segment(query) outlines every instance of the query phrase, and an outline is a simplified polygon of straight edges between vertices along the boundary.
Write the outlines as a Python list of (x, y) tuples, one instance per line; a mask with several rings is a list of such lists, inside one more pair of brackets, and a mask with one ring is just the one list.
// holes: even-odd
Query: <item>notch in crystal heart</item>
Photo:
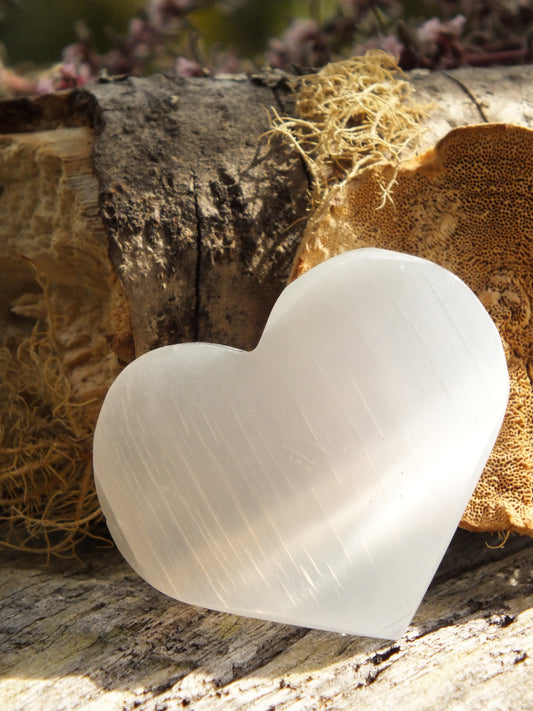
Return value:
[(382, 250), (363, 249), (344, 253), (316, 267), (287, 287), (276, 302), (258, 346), (252, 353), (202, 342), (169, 346), (147, 353), (128, 366), (110, 388), (100, 414), (94, 438), (94, 464), (98, 495), (113, 538), (132, 567), (156, 588), (187, 603), (227, 612), (320, 629), (393, 639), (405, 632), (437, 568), (493, 447), (505, 412), (509, 387), (506, 363), (498, 332), (475, 294), (453, 274), (427, 260)]

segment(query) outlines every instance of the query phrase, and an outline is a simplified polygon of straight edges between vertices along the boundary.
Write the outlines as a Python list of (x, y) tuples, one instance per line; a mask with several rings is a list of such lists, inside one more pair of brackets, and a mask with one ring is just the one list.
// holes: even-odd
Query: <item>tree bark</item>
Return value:
[[(254, 78), (230, 77), (205, 80), (125, 79), (33, 101), (21, 100), (0, 104), (0, 204), (4, 217), (0, 230), (0, 325), (6, 338), (20, 339), (48, 306), (33, 274), (36, 268), (55, 308), (57, 337), (75, 395), (94, 419), (106, 388), (125, 362), (156, 345), (195, 339), (251, 348), (257, 342), (270, 308), (284, 285), (304, 224), (308, 179), (303, 165), (281, 143), (261, 138), (268, 127), (267, 108), (290, 113), (292, 98), (285, 78), (276, 75)], [(30, 557), (5, 556), (0, 577), (0, 705), (7, 709), (104, 708), (108, 709), (249, 708), (324, 709), (328, 708), (489, 709), (532, 708), (533, 608), (533, 545), (530, 539), (513, 538), (503, 550), (488, 550), (485, 536), (459, 532), (407, 635), (391, 644), (265, 623), (198, 609), (165, 598), (139, 579), (115, 552), (88, 546), (79, 553), (86, 565), (56, 562), (47, 567)], [(416, 71), (411, 77), (419, 98), (434, 101), (426, 137), (428, 146), (456, 125), (500, 120), (533, 127), (533, 69), (521, 67), (431, 74)]]
[[(270, 144), (264, 136), (269, 127), (268, 112), (273, 103), (282, 112), (290, 110), (291, 97), (285, 80), (267, 79), (172, 80), (159, 76), (98, 85), (89, 89), (36, 100), (8, 102), (0, 106), (3, 158), (4, 220), (0, 233), (5, 274), (13, 275), (4, 284), (3, 322), (11, 331), (24, 328), (15, 316), (36, 317), (43, 308), (30, 264), (36, 265), (51, 293), (64, 360), (79, 403), (96, 398), (92, 414), (94, 419), (104, 392), (125, 362), (155, 346), (191, 340), (208, 340), (250, 349), (257, 341), (269, 312), (287, 279), (293, 252), (303, 230), (307, 184), (305, 170), (285, 146)], [(28, 204), (34, 215), (28, 223)]]

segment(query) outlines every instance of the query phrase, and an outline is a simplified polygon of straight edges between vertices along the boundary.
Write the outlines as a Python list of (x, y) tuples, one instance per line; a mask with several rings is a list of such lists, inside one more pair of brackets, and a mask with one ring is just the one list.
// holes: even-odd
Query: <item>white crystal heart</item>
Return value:
[(113, 384), (105, 400), (95, 431), (94, 462), (98, 495), (111, 532), (121, 552), (142, 577), (164, 593), (194, 605), (290, 624), (391, 639), (404, 633), (446, 549), (493, 446), (505, 412), (509, 387), (506, 363), (499, 335), (486, 311), (470, 289), (449, 271), (422, 259), (374, 248), (341, 254), (311, 270), (285, 289), (274, 307), (258, 347), (250, 353), (218, 345), (195, 343), (164, 347), (148, 353), (129, 365)]

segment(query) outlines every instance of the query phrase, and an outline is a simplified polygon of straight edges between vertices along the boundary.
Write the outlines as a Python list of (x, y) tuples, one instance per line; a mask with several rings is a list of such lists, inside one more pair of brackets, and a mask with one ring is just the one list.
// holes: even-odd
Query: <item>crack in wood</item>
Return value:
[(199, 322), (200, 314), (201, 289), (202, 271), (201, 265), (202, 253), (202, 219), (198, 196), (197, 183), (197, 177), (194, 169), (192, 172), (192, 186), (194, 199), (194, 203), (196, 227), (196, 255), (195, 276), (194, 289), (195, 299), (193, 317), (193, 340), (198, 341), (200, 337), (200, 326)]
[(448, 73), (444, 72), (443, 75), (456, 84), (468, 97), (474, 104), (480, 115), (482, 119), (485, 123), (490, 123), (484, 112), (481, 104), (475, 97), (465, 84), (464, 84), (456, 77)]
[(279, 92), (276, 87), (272, 87), (272, 94), (274, 98), (275, 103), (277, 104), (277, 108), (280, 113), (284, 113), (285, 111), (285, 107), (280, 97)]

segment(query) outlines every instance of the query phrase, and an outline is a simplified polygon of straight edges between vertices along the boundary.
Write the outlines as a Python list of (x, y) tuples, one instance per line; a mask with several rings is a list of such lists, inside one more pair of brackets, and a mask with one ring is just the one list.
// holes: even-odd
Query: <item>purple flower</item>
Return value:
[(444, 21), (434, 18), (428, 20), (419, 27), (416, 33), (417, 42), (420, 48), (425, 55), (433, 56), (437, 55), (442, 47), (448, 45), (452, 42), (457, 42), (461, 36), (467, 19), (463, 15), (458, 15), (450, 21)]
[(381, 49), (397, 59), (401, 57), (404, 50), (404, 45), (395, 35), (391, 34), (384, 37), (377, 37), (370, 39), (364, 43), (355, 46), (352, 53), (355, 56), (363, 55), (368, 51), (374, 49)]
[(204, 77), (208, 72), (198, 62), (188, 59), (180, 55), (175, 62), (175, 71), (177, 76), (182, 77)]
[(314, 20), (297, 18), (292, 21), (288, 29), (281, 37), (270, 40), (267, 56), (268, 63), (274, 67), (283, 69), (293, 65), (302, 67), (321, 66), (329, 60), (329, 52), (327, 40), (324, 31)]
[(146, 9), (146, 13), (150, 23), (155, 27), (164, 28), (167, 24), (175, 18), (184, 16), (194, 10), (205, 4), (205, 0), (147, 0)]

